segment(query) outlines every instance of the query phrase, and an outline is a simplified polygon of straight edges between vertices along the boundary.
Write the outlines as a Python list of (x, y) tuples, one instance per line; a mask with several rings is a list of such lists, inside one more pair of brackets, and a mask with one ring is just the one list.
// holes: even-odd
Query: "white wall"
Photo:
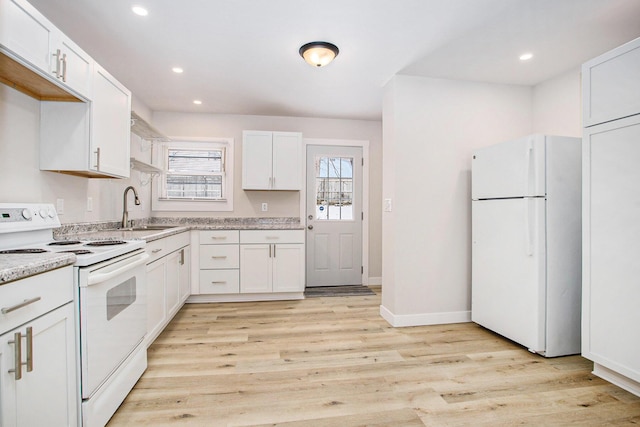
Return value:
[(384, 141), (383, 146), (383, 199), (392, 199), (393, 212), (383, 212), (383, 283), (381, 312), (390, 323), (397, 326), (416, 324), (443, 323), (469, 320), (471, 261), (470, 225), (471, 221), (470, 182), (471, 153), (473, 149), (528, 134), (532, 128), (532, 88), (404, 76), (396, 76), (386, 87), (383, 112)]
[(539, 84), (533, 88), (533, 133), (541, 133), (564, 136), (582, 137), (581, 108), (581, 77), (580, 68), (578, 67), (556, 77)]

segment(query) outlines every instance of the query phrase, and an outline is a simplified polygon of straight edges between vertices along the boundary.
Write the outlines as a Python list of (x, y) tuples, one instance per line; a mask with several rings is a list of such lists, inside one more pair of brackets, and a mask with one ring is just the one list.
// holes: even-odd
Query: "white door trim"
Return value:
[(362, 284), (366, 286), (369, 284), (369, 185), (369, 140), (363, 140), (325, 139), (307, 138), (303, 138), (303, 142), (304, 158), (302, 174), (304, 184), (300, 193), (300, 201), (301, 223), (306, 227), (307, 216), (306, 207), (306, 159), (307, 145), (343, 146), (356, 147), (362, 147), (362, 152), (364, 164), (362, 170), (362, 209), (363, 213), (362, 226), (362, 263), (363, 267)]

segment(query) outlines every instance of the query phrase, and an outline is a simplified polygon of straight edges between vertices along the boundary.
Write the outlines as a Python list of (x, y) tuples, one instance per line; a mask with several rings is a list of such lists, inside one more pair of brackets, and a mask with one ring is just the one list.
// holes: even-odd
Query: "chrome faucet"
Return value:
[(135, 205), (140, 205), (140, 201), (136, 190), (133, 186), (129, 186), (124, 190), (123, 203), (123, 212), (121, 228), (127, 228), (128, 222), (127, 198), (127, 194), (129, 190), (133, 190), (134, 196), (134, 201)]

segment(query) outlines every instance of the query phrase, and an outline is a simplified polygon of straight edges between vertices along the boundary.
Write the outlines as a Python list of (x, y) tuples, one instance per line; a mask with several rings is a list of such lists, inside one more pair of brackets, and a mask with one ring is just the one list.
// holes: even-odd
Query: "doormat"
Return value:
[(349, 296), (353, 296), (376, 295), (371, 289), (366, 286), (356, 285), (348, 285), (346, 286), (336, 286), (314, 287), (307, 287), (304, 293), (305, 297), (330, 297)]

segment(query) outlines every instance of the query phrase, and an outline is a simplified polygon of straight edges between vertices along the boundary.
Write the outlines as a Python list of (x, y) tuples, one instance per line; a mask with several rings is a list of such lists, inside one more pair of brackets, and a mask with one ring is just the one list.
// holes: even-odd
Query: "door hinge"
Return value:
[(364, 274), (364, 268), (365, 267), (361, 266), (361, 274)]
[(365, 213), (361, 212), (361, 220), (365, 219), (364, 218), (364, 214)]
[(362, 158), (361, 161), (361, 165), (364, 166), (364, 158)]

